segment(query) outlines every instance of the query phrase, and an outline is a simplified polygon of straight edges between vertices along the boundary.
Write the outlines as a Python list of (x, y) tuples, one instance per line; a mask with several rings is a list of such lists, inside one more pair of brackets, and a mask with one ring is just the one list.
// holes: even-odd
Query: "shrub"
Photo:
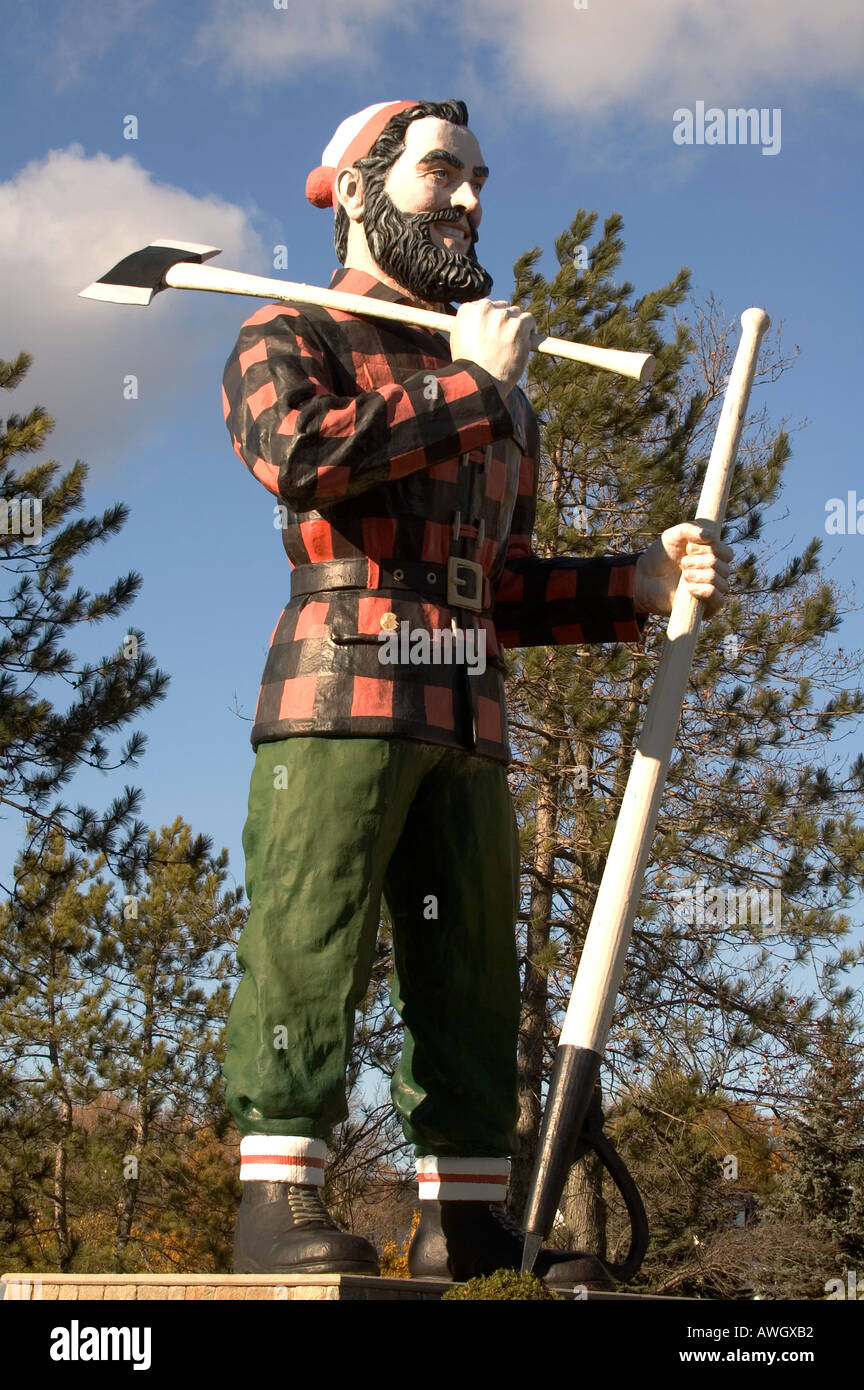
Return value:
[(459, 1285), (455, 1285), (442, 1296), (442, 1300), (474, 1300), (491, 1301), (496, 1300), (563, 1301), (562, 1295), (546, 1287), (536, 1275), (527, 1273), (521, 1274), (513, 1270), (501, 1269), (488, 1276), (478, 1277)]

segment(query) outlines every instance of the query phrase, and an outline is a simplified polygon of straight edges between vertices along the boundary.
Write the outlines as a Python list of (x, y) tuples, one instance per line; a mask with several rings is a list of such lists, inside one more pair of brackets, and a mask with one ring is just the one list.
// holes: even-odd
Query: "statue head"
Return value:
[(339, 261), (384, 278), (413, 298), (429, 303), (472, 300), (489, 295), (493, 280), (477, 260), (476, 247), (481, 212), (480, 195), (488, 173), (476, 138), (468, 128), (467, 108), (462, 101), (384, 103), (343, 122), (324, 154), (323, 167), (313, 172), (307, 183), (307, 196), (319, 205), (333, 204), (336, 210), (334, 241)]

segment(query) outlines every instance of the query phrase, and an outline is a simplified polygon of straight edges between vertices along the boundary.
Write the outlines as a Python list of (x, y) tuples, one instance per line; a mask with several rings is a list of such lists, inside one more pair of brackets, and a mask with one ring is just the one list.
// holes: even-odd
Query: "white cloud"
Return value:
[(763, 105), (758, 84), (803, 84), (836, 80), (858, 93), (864, 89), (860, 56), (864, 45), (864, 9), (859, 0), (689, 0), (589, 0), (581, 10), (570, 0), (471, 0), (471, 5), (423, 7), (413, 0), (318, 0), (314, 6), (286, 0), (284, 10), (265, 0), (217, 0), (195, 37), (198, 60), (217, 60), (224, 73), (256, 81), (277, 80), (295, 72), (394, 69), (387, 51), (396, 26), (409, 27), (416, 41), (418, 71), (429, 49), (440, 55), (445, 40), (452, 51), (453, 73), (475, 71), (485, 97), (517, 104), (601, 117), (620, 107), (656, 112), (695, 101)]
[[(157, 420), (160, 408), (183, 391), (202, 388), (218, 410), (218, 384), (198, 378), (198, 358), (215, 340), (224, 343), (226, 359), (248, 301), (167, 291), (146, 308), (101, 303), (78, 298), (78, 292), (127, 255), (157, 239), (173, 238), (223, 247), (221, 263), (233, 268), (266, 271), (268, 263), (247, 211), (215, 197), (195, 197), (184, 190), (158, 183), (131, 157), (86, 156), (76, 144), (29, 164), (0, 188), (0, 356), (10, 358), (23, 347), (36, 359), (25, 383), (1, 405), (20, 412), (39, 400), (59, 422), (50, 450), (68, 466), (68, 451), (96, 467), (116, 461), (124, 443)], [(123, 377), (136, 374), (140, 390), (137, 401), (123, 399)]]
[[(205, 0), (192, 11), (179, 11), (160, 0), (81, 0), (68, 15), (62, 9), (48, 21), (30, 6), (21, 11), (30, 62), (46, 63), (60, 84), (79, 79), (112, 52), (135, 74), (136, 89), (176, 78), (182, 64), (209, 65), (224, 78), (247, 85), (345, 74), (348, 78), (379, 76), (384, 97), (394, 92), (393, 81), (435, 97), (422, 75), (429, 60), (448, 61), (454, 80), (446, 94), (454, 94), (458, 76), (476, 73), (478, 86), (466, 94), (474, 100), (549, 111), (578, 113), (585, 121), (629, 109), (654, 115), (701, 98), (709, 104), (764, 104), (757, 86), (785, 84), (784, 91), (826, 81), (863, 93), (864, 7), (859, 0), (589, 0), (583, 10), (571, 0), (475, 0), (431, 6), (418, 0), (286, 0), (256, 0)], [(408, 33), (412, 62), (397, 61), (396, 50)]]
[(334, 68), (369, 71), (380, 67), (385, 58), (387, 40), (397, 26), (413, 27), (416, 15), (425, 16), (440, 28), (440, 11), (419, 6), (418, 0), (317, 0), (312, 5), (298, 0), (284, 0), (278, 9), (271, 0), (215, 0), (196, 36), (195, 55), (199, 61), (216, 60), (225, 73), (258, 81), (283, 78), (302, 69), (303, 76), (313, 76), (317, 67), (323, 75)]
[(154, 14), (159, 0), (79, 0), (72, 7), (55, 7), (50, 14), (19, 13), (15, 18), (29, 38), (29, 60), (41, 71), (48, 73), (60, 88), (81, 80), (87, 70), (121, 45), (127, 58), (137, 56), (142, 46), (142, 36), (164, 34), (165, 16)]
[(474, 0), (459, 13), (466, 32), (494, 48), (496, 68), (485, 80), (486, 89), (521, 105), (576, 113), (589, 118), (625, 108), (656, 114), (703, 99), (709, 104), (773, 105), (772, 94), (828, 80), (860, 93), (864, 88), (860, 55), (864, 49), (864, 6), (853, 0), (714, 0), (587, 0), (587, 9), (578, 9), (568, 0)]

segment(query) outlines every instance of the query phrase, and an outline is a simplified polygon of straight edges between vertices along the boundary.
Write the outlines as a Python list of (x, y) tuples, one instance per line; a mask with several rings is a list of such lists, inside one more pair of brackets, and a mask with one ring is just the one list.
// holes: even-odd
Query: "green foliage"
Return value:
[[(73, 518), (82, 509), (87, 466), (79, 460), (60, 477), (56, 460), (25, 464), (24, 457), (41, 450), (55, 423), (41, 405), (35, 405), (25, 414), (11, 414), (0, 426), (0, 504), (11, 523), (0, 528), (0, 559), (7, 586), (0, 598), (0, 805), (33, 820), (30, 843), (38, 852), (53, 826), (60, 829), (75, 852), (102, 853), (118, 872), (129, 874), (141, 866), (145, 827), (133, 819), (140, 806), (140, 792), (127, 786), (102, 815), (82, 804), (71, 810), (56, 794), (82, 767), (107, 770), (136, 765), (145, 747), (144, 735), (136, 731), (113, 757), (105, 740), (165, 697), (169, 678), (145, 651), (143, 632), (124, 629), (114, 650), (93, 664), (78, 659), (62, 642), (125, 612), (138, 594), (142, 577), (132, 571), (98, 594), (70, 586), (75, 559), (120, 533), (129, 513), (122, 503), (110, 507), (99, 517)], [(10, 391), (22, 385), (33, 359), (23, 351), (13, 362), (0, 361), (0, 388)], [(41, 509), (40, 524), (26, 528), (11, 518), (22, 505)]]
[(239, 1186), (222, 1086), (223, 1033), (236, 940), (245, 919), (241, 889), (223, 891), (228, 855), (190, 864), (191, 830), (179, 819), (148, 839), (149, 872), (120, 887), (102, 880), (103, 863), (71, 854), (57, 829), (40, 855), (27, 847), (16, 865), (17, 897), (0, 908), (0, 1077), (13, 1102), (0, 1121), (0, 1220), (8, 1259), (21, 1268), (75, 1270), (102, 1269), (227, 1268)]
[(498, 1270), (491, 1275), (472, 1279), (463, 1284), (454, 1285), (442, 1295), (442, 1301), (565, 1301), (559, 1293), (549, 1288), (534, 1274), (521, 1274), (514, 1270)]
[(839, 1266), (860, 1268), (864, 1257), (864, 1050), (860, 1030), (846, 1009), (820, 1018), (801, 1098), (783, 1134), (783, 1148), (787, 1162), (775, 1205), (793, 1214), (833, 1245)]
[[(717, 1088), (706, 1090), (697, 1076), (684, 1074), (659, 1059), (650, 1082), (642, 1087), (632, 1087), (611, 1116), (607, 1126), (637, 1183), (647, 1209), (652, 1240), (634, 1290), (697, 1298), (731, 1299), (752, 1296), (767, 1299), (811, 1299), (823, 1297), (826, 1281), (844, 1268), (836, 1244), (789, 1201), (784, 1189), (792, 1176), (789, 1148), (790, 1123), (784, 1126)], [(609, 1234), (614, 1241), (626, 1226), (619, 1203), (613, 1203)]]

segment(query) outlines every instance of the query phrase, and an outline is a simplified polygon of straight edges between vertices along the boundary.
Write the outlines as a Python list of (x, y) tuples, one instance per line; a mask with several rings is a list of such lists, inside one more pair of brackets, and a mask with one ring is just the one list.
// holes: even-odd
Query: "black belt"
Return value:
[(491, 610), (483, 605), (484, 575), (479, 563), (458, 557), (449, 557), (446, 565), (420, 561), (370, 561), (366, 559), (347, 559), (296, 566), (291, 573), (291, 599), (322, 591), (344, 588), (369, 589), (369, 566), (378, 563), (379, 579), (374, 591), (401, 591), (445, 600), (448, 606), (462, 608), (472, 612), (488, 614)]

